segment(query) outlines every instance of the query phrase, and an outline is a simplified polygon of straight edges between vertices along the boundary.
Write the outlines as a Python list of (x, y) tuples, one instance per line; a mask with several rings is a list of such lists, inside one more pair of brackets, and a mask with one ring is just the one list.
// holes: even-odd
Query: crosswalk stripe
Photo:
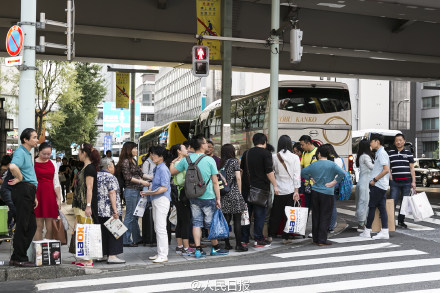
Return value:
[[(188, 271), (177, 271), (158, 273), (137, 275), (118, 277), (93, 279), (87, 280), (87, 286), (94, 286), (146, 281), (172, 279), (176, 278), (206, 276), (226, 273), (230, 273), (246, 271), (256, 271), (268, 269), (272, 269), (292, 267), (308, 266), (313, 265), (363, 260), (374, 259), (380, 259), (407, 256), (419, 256), (428, 254), (422, 251), (412, 249), (410, 250), (401, 250), (367, 254), (351, 255), (336, 257), (328, 257), (312, 259), (305, 259), (286, 262), (280, 262), (261, 264), (241, 265), (199, 269)], [(71, 281), (66, 281), (62, 282), (44, 283), (36, 285), (39, 291), (80, 287), (85, 286), (85, 282)]]
[[(419, 222), (426, 222), (435, 224), (440, 225), (440, 221), (439, 219), (431, 218), (426, 218), (421, 221)], [(409, 215), (407, 216), (404, 217), (407, 218), (414, 219), (413, 215)]]
[(431, 204), (431, 206), (434, 210), (434, 208), (439, 209), (440, 209), (440, 206), (439, 205), (435, 205)]
[(273, 256), (281, 258), (303, 257), (305, 256), (326, 255), (334, 253), (338, 253), (358, 251), (362, 251), (376, 249), (385, 248), (400, 247), (388, 242), (384, 243), (380, 243), (363, 245), (340, 247), (322, 249), (318, 249), (303, 251), (293, 252), (274, 254)]
[[(259, 275), (248, 276), (220, 279), (226, 283), (233, 282), (249, 282), (250, 285), (257, 283), (280, 281), (300, 279), (315, 277), (336, 275), (359, 273), (364, 272), (381, 271), (430, 266), (436, 266), (440, 265), (440, 258), (423, 259), (382, 263), (337, 267), (289, 272)], [(346, 281), (333, 283), (319, 284), (291, 287), (292, 289), (286, 290), (286, 288), (274, 289), (266, 290), (266, 292), (323, 292), (363, 288), (367, 287), (366, 280), (370, 281), (367, 286), (372, 287), (372, 286), (389, 285), (387, 281), (395, 282), (395, 278), (400, 280), (404, 283), (412, 282), (421, 282), (427, 279), (431, 281), (435, 274), (438, 281), (438, 272), (434, 273), (411, 275), (412, 276), (419, 276), (419, 278), (401, 280), (402, 276), (397, 276), (382, 278), (367, 279)], [(132, 287), (125, 288), (121, 291), (121, 289), (116, 289), (92, 291), (87, 291), (90, 293), (114, 293), (121, 292), (128, 293), (135, 292), (141, 292), (145, 293), (152, 292), (166, 292), (178, 290), (180, 291), (192, 289), (193, 282), (180, 282), (176, 283), (172, 283)], [(208, 280), (204, 281), (198, 281), (198, 284), (203, 288), (208, 286), (217, 280)], [(260, 290), (252, 290), (252, 292), (260, 292)], [(380, 285), (376, 280), (379, 280)]]
[(421, 290), (411, 291), (399, 292), (402, 293), (438, 293), (440, 289), (438, 288), (434, 288), (436, 289), (429, 289)]
[[(402, 275), (392, 276), (355, 280), (332, 282), (309, 285), (297, 286), (278, 288), (258, 290), (252, 290), (252, 292), (263, 293), (273, 293), (296, 292), (306, 292), (310, 293), (327, 292), (332, 292), (346, 290), (350, 290), (383, 286), (398, 285), (411, 283), (412, 284), (430, 281), (439, 281), (439, 272), (433, 272), (431, 273), (410, 274)], [(415, 290), (410, 292), (416, 292)]]
[[(426, 231), (435, 230), (435, 228), (425, 226), (413, 223), (406, 222), (408, 223), (405, 224), (407, 224), (409, 229), (414, 230)], [(351, 216), (355, 216), (355, 212), (353, 211), (341, 208), (337, 208), (337, 210), (340, 214), (341, 213)], [(440, 225), (440, 220), (438, 220), (439, 222)]]
[(332, 242), (341, 243), (361, 242), (364, 241), (374, 241), (374, 239), (373, 238), (369, 238), (357, 236), (353, 237), (339, 238), (331, 238), (331, 240)]

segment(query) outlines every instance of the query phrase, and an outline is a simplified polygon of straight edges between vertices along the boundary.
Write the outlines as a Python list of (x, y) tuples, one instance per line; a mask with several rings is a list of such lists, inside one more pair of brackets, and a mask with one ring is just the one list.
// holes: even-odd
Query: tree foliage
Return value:
[(76, 63), (75, 68), (76, 72), (74, 85), (68, 88), (64, 98), (59, 101), (59, 111), (55, 112), (51, 115), (51, 127), (49, 131), (53, 147), (70, 155), (70, 144), (75, 143), (80, 144), (84, 142), (94, 143), (97, 136), (96, 120), (98, 115), (98, 105), (104, 99), (106, 92), (105, 82), (101, 74), (101, 66), (96, 64), (82, 63)]

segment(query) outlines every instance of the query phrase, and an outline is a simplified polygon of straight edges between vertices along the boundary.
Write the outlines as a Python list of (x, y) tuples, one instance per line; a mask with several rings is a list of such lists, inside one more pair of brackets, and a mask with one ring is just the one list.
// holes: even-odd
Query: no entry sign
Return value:
[(19, 26), (16, 25), (12, 26), (8, 32), (6, 39), (6, 49), (10, 56), (17, 56), (20, 52), (23, 46), (23, 32), (22, 30)]

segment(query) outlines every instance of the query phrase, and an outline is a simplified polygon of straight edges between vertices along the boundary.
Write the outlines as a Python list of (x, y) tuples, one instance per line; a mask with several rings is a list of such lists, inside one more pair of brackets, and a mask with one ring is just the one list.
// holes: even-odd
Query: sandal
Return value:
[(93, 262), (89, 262), (85, 263), (79, 261), (77, 262), (72, 262), (72, 264), (74, 264), (78, 266), (85, 267), (93, 267)]

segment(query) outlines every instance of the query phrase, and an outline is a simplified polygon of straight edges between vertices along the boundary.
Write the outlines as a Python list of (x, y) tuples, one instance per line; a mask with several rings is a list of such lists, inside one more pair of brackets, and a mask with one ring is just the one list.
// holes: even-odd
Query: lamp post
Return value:
[(397, 123), (397, 127), (400, 131), (399, 123), (400, 125), (399, 121), (400, 123), (399, 115), (400, 117), (399, 113), (400, 115), (399, 108), (401, 103), (405, 102), (409, 102), (411, 100), (409, 99), (405, 99), (401, 101), (400, 101), (397, 106), (397, 118), (398, 116)]

